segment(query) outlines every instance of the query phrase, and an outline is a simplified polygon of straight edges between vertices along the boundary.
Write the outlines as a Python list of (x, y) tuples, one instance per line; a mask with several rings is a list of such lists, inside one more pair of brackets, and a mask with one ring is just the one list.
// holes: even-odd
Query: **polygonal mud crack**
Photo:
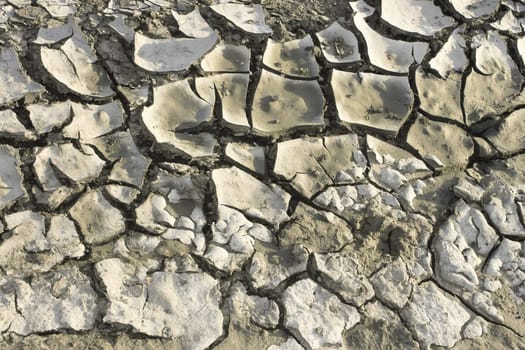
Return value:
[(329, 349), (525, 348), (525, 171), (523, 72), (525, 6), (522, 1), (469, 0), (315, 1), (279, 0), (252, 2), (142, 0), (138, 1), (0, 0), (0, 349), (48, 348), (183, 349)]

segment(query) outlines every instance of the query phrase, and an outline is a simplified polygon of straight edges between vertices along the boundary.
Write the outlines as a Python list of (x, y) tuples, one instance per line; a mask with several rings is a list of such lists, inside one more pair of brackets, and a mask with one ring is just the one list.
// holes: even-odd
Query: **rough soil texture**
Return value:
[(142, 1), (0, 0), (0, 349), (285, 349), (525, 349), (525, 61), (525, 2), (516, 0), (424, 0), (292, 1), (146, 0)]

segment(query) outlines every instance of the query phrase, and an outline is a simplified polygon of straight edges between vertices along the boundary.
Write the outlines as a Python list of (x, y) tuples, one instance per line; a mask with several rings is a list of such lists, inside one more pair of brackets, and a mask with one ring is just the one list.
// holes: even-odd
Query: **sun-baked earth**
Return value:
[(242, 349), (285, 350), (318, 349), (525, 349), (525, 61), (525, 0), (333, 0), (196, 1), (192, 0), (0, 0), (0, 349)]

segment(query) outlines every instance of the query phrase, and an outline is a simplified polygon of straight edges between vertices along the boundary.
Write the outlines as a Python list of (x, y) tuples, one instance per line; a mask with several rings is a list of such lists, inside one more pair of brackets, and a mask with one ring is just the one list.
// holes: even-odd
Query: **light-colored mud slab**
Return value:
[(204, 251), (205, 238), (203, 232), (203, 228), (206, 223), (206, 219), (203, 212), (204, 198), (203, 179), (197, 176), (193, 177), (189, 175), (175, 175), (162, 171), (152, 182), (152, 191), (145, 200), (139, 203), (135, 210), (136, 223), (151, 233), (159, 235), (168, 240), (176, 240), (186, 245), (199, 254)]
[(140, 153), (131, 134), (127, 131), (121, 131), (107, 135), (98, 137), (94, 139), (90, 139), (87, 143), (93, 146), (108, 160), (113, 164), (112, 169), (108, 177), (109, 181), (114, 181), (123, 184), (139, 187), (143, 186), (145, 177), (152, 160)]
[(104, 197), (102, 191), (98, 190), (93, 190), (84, 194), (69, 211), (70, 215), (78, 224), (82, 234), (86, 242), (92, 244), (98, 244), (103, 243), (114, 238), (125, 230), (125, 219), (120, 211), (111, 205)]
[(192, 11), (186, 14), (181, 14), (176, 11), (170, 11), (177, 22), (179, 30), (189, 37), (198, 38), (207, 38), (211, 35), (213, 35), (213, 30), (210, 26), (201, 15), (197, 8)]
[(149, 95), (149, 86), (145, 85), (137, 88), (129, 88), (122, 85), (119, 90), (122, 94), (124, 99), (129, 105), (129, 109), (133, 111), (140, 107), (145, 105), (148, 101)]
[(413, 285), (405, 262), (400, 259), (397, 259), (375, 273), (370, 279), (370, 283), (372, 284), (376, 294), (379, 299), (386, 304), (398, 309), (403, 308), (409, 300), (413, 289)]
[(525, 3), (524, 5), (521, 1), (509, 0), (502, 0), (501, 3), (501, 5), (506, 7), (507, 8), (518, 13), (523, 13), (525, 10)]
[(215, 186), (218, 205), (225, 205), (239, 210), (249, 216), (255, 217), (273, 224), (282, 223), (288, 219), (286, 212), (290, 198), (290, 195), (277, 185), (266, 185), (247, 173), (235, 167), (215, 169), (212, 173), (212, 180)]
[(214, 85), (221, 102), (222, 110), (221, 116), (223, 121), (227, 126), (236, 131), (248, 131), (250, 128), (250, 122), (249, 122), (246, 110), (246, 103), (248, 91), (249, 78), (249, 74), (229, 73), (227, 74), (218, 74), (213, 77)]
[(525, 19), (516, 17), (509, 9), (505, 14), (505, 15), (495, 22), (490, 25), (496, 29), (504, 32), (508, 32), (514, 34), (518, 34), (523, 33), (524, 29), (523, 28), (525, 24)]
[(278, 325), (280, 312), (276, 302), (267, 298), (247, 294), (246, 288), (239, 283), (232, 287), (230, 303), (230, 307), (232, 310), (232, 315), (237, 317), (246, 319), (247, 322), (252, 322), (262, 327), (269, 328), (275, 327)]
[(407, 138), (407, 142), (418, 151), (421, 156), (425, 158), (435, 167), (446, 166), (456, 166), (463, 167), (467, 164), (474, 151), (474, 143), (471, 137), (469, 137), (466, 131), (455, 125), (433, 121), (423, 116), (419, 115), (409, 131)]
[(425, 282), (417, 287), (413, 294), (411, 302), (402, 310), (401, 316), (407, 323), (408, 327), (414, 331), (416, 339), (424, 345), (429, 346), (433, 345), (446, 347), (450, 348), (465, 336), (465, 329), (467, 324), (474, 316), (459, 302), (438, 289), (433, 282)]
[(183, 38), (155, 39), (139, 32), (135, 33), (134, 48), (135, 46), (134, 56), (134, 62), (140, 67), (148, 71), (155, 72), (160, 72), (181, 71), (189, 68), (195, 62), (206, 54), (215, 44), (217, 40), (217, 34), (213, 31), (208, 37), (202, 38)]
[[(156, 272), (145, 279), (135, 276), (133, 265), (127, 264), (117, 259), (107, 259), (99, 262), (95, 266), (96, 272), (106, 289), (106, 295), (110, 302), (103, 319), (107, 323), (125, 324), (131, 326), (136, 331), (150, 336), (172, 338), (175, 345), (183, 348), (204, 349), (216, 340), (222, 333), (222, 325), (223, 317), (219, 308), (220, 294), (217, 281), (204, 273), (187, 273), (181, 274), (162, 272)], [(125, 296), (121, 296), (124, 290)]]
[[(73, 20), (68, 20), (67, 26), (71, 28), (73, 35), (57, 48), (45, 46), (40, 47), (40, 56), (44, 67), (61, 85), (75, 93), (81, 95), (98, 98), (106, 98), (114, 95), (111, 85), (111, 80), (96, 56), (85, 35), (79, 27), (75, 24)], [(56, 30), (61, 32), (64, 30), (57, 26)]]
[(345, 123), (355, 124), (378, 129), (390, 135), (396, 135), (411, 111), (414, 99), (407, 77), (382, 75), (371, 73), (351, 73), (338, 70), (334, 70), (332, 74), (331, 85), (335, 98), (339, 120)]
[(305, 345), (312, 349), (320, 349), (328, 347), (342, 347), (343, 339), (343, 333), (351, 328), (361, 320), (360, 315), (354, 307), (344, 304), (334, 295), (311, 280), (307, 279), (298, 282), (289, 287), (283, 295), (283, 302), (286, 312), (284, 323), (286, 328), (290, 331), (298, 338), (303, 340)]
[(525, 349), (525, 152), (524, 77), (523, 0), (457, 0), (328, 1), (263, 0), (254, 5), (245, 1), (149, 0), (115, 0), (81, 3), (76, 0), (0, 0), (0, 349), (206, 350), (419, 349)]
[(76, 184), (84, 184), (92, 180), (99, 175), (106, 163), (98, 157), (90, 147), (85, 147), (80, 150), (70, 143), (65, 143), (58, 145), (48, 146), (35, 150), (35, 160), (33, 167), (38, 180), (44, 191), (54, 191), (64, 186), (58, 177), (64, 176)]
[(496, 176), (500, 178), (509, 185), (523, 190), (524, 186), (523, 184), (525, 177), (520, 170), (525, 162), (525, 154), (518, 154), (511, 157), (503, 159), (496, 159), (485, 164), (481, 162), (476, 163), (476, 166), (479, 167), (479, 170)]
[(363, 178), (366, 165), (366, 159), (359, 148), (357, 134), (341, 135), (322, 138), (307, 138), (285, 141), (277, 144), (277, 152), (273, 171), (278, 175), (289, 181), (294, 188), (307, 198), (311, 197), (328, 186), (340, 184), (357, 182)]
[(523, 324), (519, 321), (521, 317), (522, 293), (518, 286), (522, 279), (516, 274), (516, 270), (506, 263), (520, 259), (521, 243), (512, 241), (502, 236), (514, 239), (525, 235), (525, 229), (518, 215), (519, 194), (517, 189), (503, 183), (501, 179), (495, 176), (487, 176), (479, 184), (473, 179), (460, 180), (454, 188), (457, 195), (462, 198), (454, 204), (454, 213), (440, 227), (432, 248), (436, 257), (436, 273), (439, 283), (452, 293), (460, 296), (472, 308), (489, 320), (503, 324), (520, 334), (524, 332)]
[(35, 135), (33, 131), (27, 129), (19, 120), (16, 113), (11, 110), (2, 110), (0, 113), (0, 137), (5, 137), (9, 139), (16, 140), (35, 140)]
[(462, 79), (461, 74), (450, 72), (445, 79), (430, 72), (426, 72), (420, 67), (417, 68), (415, 77), (416, 85), (420, 101), (420, 109), (434, 116), (449, 119), (464, 124), (464, 119), (461, 104), (461, 93)]
[(466, 79), (464, 92), (465, 96), (464, 101), (464, 106), (468, 125), (481, 121), (486, 118), (494, 117), (503, 113), (513, 105), (523, 103), (524, 98), (521, 92), (521, 86), (524, 80), (523, 76), (520, 71), (517, 64), (508, 52), (507, 43), (501, 35), (494, 31), (491, 31), (485, 34), (479, 34), (473, 38), (473, 44), (475, 51), (475, 65), (476, 69), (472, 71)]
[(37, 37), (32, 41), (36, 44), (45, 45), (54, 44), (66, 39), (73, 35), (73, 28), (68, 25), (57, 25), (59, 26), (47, 27), (49, 28), (41, 27), (38, 32)]
[(521, 37), (516, 40), (516, 45), (521, 58), (522, 63), (524, 62), (525, 58), (525, 37)]
[[(76, 138), (85, 141), (99, 137), (112, 131), (117, 128), (122, 127), (124, 120), (124, 110), (120, 102), (114, 102), (104, 105), (84, 105), (76, 103), (71, 104), (73, 116), (72, 120), (63, 130), (64, 136), (70, 138)], [(63, 106), (64, 110), (65, 113), (65, 106)]]
[(307, 250), (300, 245), (294, 245), (280, 249), (270, 249), (256, 252), (253, 256), (249, 267), (250, 279), (250, 283), (253, 288), (267, 290), (275, 289), (285, 281), (294, 275), (306, 271), (309, 254)]
[(525, 149), (525, 140), (523, 136), (525, 132), (525, 110), (521, 109), (513, 112), (500, 122), (498, 126), (487, 131), (484, 135), (497, 150), (504, 155), (515, 153)]
[(225, 205), (220, 205), (217, 210), (218, 214), (217, 221), (212, 223), (212, 241), (204, 256), (209, 261), (217, 268), (223, 271), (230, 272), (239, 271), (242, 267), (254, 253), (258, 243), (274, 243), (275, 238), (271, 230), (262, 224), (250, 221), (242, 212)]
[(137, 224), (151, 231), (158, 233), (162, 233), (166, 231), (168, 227), (173, 226), (177, 219), (167, 211), (168, 204), (165, 198), (159, 194), (150, 194), (143, 203), (140, 204), (136, 209)]
[(5, 29), (7, 28), (8, 22), (10, 17), (14, 16), (15, 12), (15, 8), (5, 0), (0, 3), (2, 6), (0, 9), (0, 28)]
[[(83, 273), (76, 267), (59, 267), (55, 271), (40, 275), (29, 282), (19, 279), (2, 279), (2, 290), (10, 290), (3, 297), (2, 307), (4, 311), (2, 317), (3, 321), (9, 323), (8, 330), (21, 335), (63, 330), (87, 331), (93, 328), (98, 314), (97, 295), (92, 286), (89, 277)], [(7, 304), (10, 300), (11, 305)], [(7, 305), (8, 310), (4, 309)]]
[(29, 105), (25, 108), (29, 111), (29, 117), (33, 126), (38, 134), (43, 134), (59, 128), (63, 126), (68, 121), (72, 114), (71, 103), (68, 101), (51, 104), (35, 104)]
[(330, 26), (316, 34), (321, 46), (322, 53), (328, 62), (336, 64), (341, 64), (355, 62), (361, 59), (358, 46), (358, 41), (354, 33), (340, 25), (338, 22), (334, 22)]
[(194, 94), (190, 86), (188, 80), (184, 80), (159, 86), (153, 89), (153, 97), (154, 101), (152, 105), (144, 108), (142, 115), (142, 119), (147, 128), (154, 134), (157, 139), (161, 139), (165, 135), (170, 135), (177, 131), (194, 128), (198, 126), (202, 123), (210, 121), (212, 117), (212, 107), (207, 103)]
[(241, 166), (249, 170), (253, 171), (262, 175), (266, 175), (266, 158), (265, 151), (264, 147), (257, 146), (253, 146), (248, 144), (242, 143), (228, 143), (225, 149), (225, 153), (226, 157)]
[(427, 36), (431, 36), (444, 29), (453, 26), (455, 23), (454, 18), (444, 15), (440, 7), (436, 6), (432, 1), (426, 0), (406, 0), (384, 1), (381, 1), (381, 18), (387, 22), (403, 31), (408, 32), (415, 33)]
[(402, 201), (405, 205), (412, 206), (412, 201), (417, 195), (413, 186), (411, 180), (427, 177), (432, 173), (429, 167), (419, 158), (405, 150), (381, 140), (368, 135), (366, 138), (367, 144), (367, 154), (369, 162), (369, 179), (378, 186), (388, 191), (397, 191), (398, 199)]
[(15, 149), (6, 145), (2, 145), (0, 148), (0, 159), (2, 166), (0, 172), (0, 182), (2, 186), (0, 188), (0, 209), (27, 195), (22, 183), (23, 179), (22, 173), (19, 167), (20, 163), (19, 152)]
[(500, 1), (486, 0), (450, 0), (451, 4), (457, 12), (468, 19), (477, 18), (490, 15), (496, 11), (499, 7)]
[[(103, 12), (112, 14), (116, 13), (120, 13), (128, 15), (139, 15), (143, 13), (148, 13), (159, 10), (160, 6), (156, 4), (152, 1), (134, 1), (130, 2), (125, 0), (108, 0), (107, 6)], [(159, 0), (155, 2), (160, 2)]]
[(220, 3), (209, 7), (218, 14), (224, 17), (242, 30), (252, 34), (272, 34), (272, 29), (265, 23), (265, 19), (263, 7), (259, 4), (253, 5), (246, 5), (238, 3)]
[(115, 31), (115, 32), (129, 44), (131, 44), (134, 40), (135, 33), (132, 28), (131, 28), (125, 23), (126, 16), (124, 16), (119, 14), (117, 15), (116, 15), (114, 20), (107, 24)]
[(367, 19), (375, 10), (368, 7), (363, 8), (357, 5), (353, 5), (356, 12), (354, 16), (354, 23), (356, 27), (363, 36), (367, 46), (368, 56), (371, 64), (390, 72), (399, 73), (407, 73), (410, 66), (414, 63), (420, 63), (427, 52), (429, 47), (428, 43), (422, 42), (409, 42), (400, 40), (396, 40), (385, 36), (376, 31), (368, 24)]
[[(425, 216), (429, 218), (434, 222), (447, 215), (450, 209), (450, 204), (456, 199), (456, 195), (453, 189), (458, 180), (458, 175), (454, 172), (446, 172), (441, 175), (428, 178), (420, 181), (416, 181), (413, 186), (416, 196), (412, 201), (414, 209), (421, 213), (425, 213)], [(435, 200), (440, 197), (439, 201)], [(428, 166), (432, 166), (431, 162)]]
[(308, 35), (303, 38), (282, 43), (269, 39), (263, 56), (263, 64), (272, 69), (286, 75), (299, 78), (314, 78), (318, 76), (319, 72), (319, 67), (314, 56), (314, 44), (310, 35)]
[(163, 138), (158, 138), (157, 141), (160, 145), (161, 153), (164, 153), (163, 148), (169, 152), (177, 155), (182, 154), (182, 155), (197, 159), (209, 159), (217, 157), (218, 142), (214, 135), (205, 132), (197, 134), (173, 133), (165, 142)]
[(185, 134), (184, 130), (195, 128), (201, 124), (210, 121), (212, 117), (212, 106), (207, 102), (198, 97), (192, 90), (187, 80), (183, 80), (155, 87), (153, 93), (154, 103), (150, 106), (143, 109), (142, 116), (142, 121), (147, 130), (152, 134), (155, 140), (160, 146), (164, 146), (172, 152), (178, 152), (189, 155), (192, 157), (205, 157), (214, 155), (214, 150), (217, 143), (213, 135), (207, 133), (191, 134)]
[(280, 314), (279, 309), (276, 302), (268, 298), (251, 295), (241, 283), (234, 283), (229, 291), (226, 309), (229, 312), (230, 318), (227, 337), (215, 347), (219, 350), (226, 350), (234, 348), (248, 348), (253, 347), (262, 349), (266, 349), (285, 341), (287, 337), (286, 333), (280, 329), (276, 329)]
[(17, 53), (13, 48), (7, 47), (0, 47), (0, 105), (9, 104), (26, 97), (35, 96), (45, 91), (45, 87), (33, 81), (24, 71), (20, 63)]
[(451, 72), (463, 72), (469, 63), (469, 61), (466, 53), (467, 45), (464, 35), (465, 33), (465, 26), (463, 25), (455, 29), (434, 57), (429, 61), (430, 67), (438, 72), (442, 78), (447, 78)]
[(75, 1), (71, 0), (37, 0), (36, 3), (44, 7), (53, 17), (62, 18), (75, 14), (77, 11), (77, 6), (75, 5)]
[(367, 301), (374, 297), (374, 290), (368, 279), (361, 270), (360, 263), (351, 257), (336, 253), (330, 253), (326, 254), (315, 254), (313, 260), (314, 268), (318, 271), (321, 284), (326, 286), (332, 291), (341, 296), (346, 303), (356, 306), (361, 306)]
[(251, 51), (246, 46), (221, 43), (202, 58), (201, 65), (202, 69), (207, 72), (227, 72), (246, 73), (250, 71)]
[(29, 211), (22, 211), (5, 216), (7, 226), (6, 236), (10, 236), (0, 246), (0, 264), (5, 272), (11, 276), (24, 277), (43, 272), (47, 272), (55, 266), (63, 262), (65, 258), (78, 258), (84, 255), (85, 247), (81, 242), (73, 222), (64, 215), (53, 216), (50, 220), (49, 228), (45, 227), (45, 217), (41, 213)]
[(324, 127), (323, 109), (325, 100), (322, 91), (318, 82), (313, 80), (292, 80), (270, 72), (263, 69), (259, 80), (252, 105), (252, 114), (253, 132), (265, 135), (279, 135), (294, 129)]
[(483, 184), (486, 191), (480, 203), (481, 203), (492, 224), (500, 234), (510, 238), (520, 238), (525, 236), (525, 227), (523, 221), (520, 216), (520, 208), (519, 204), (522, 190), (504, 182), (498, 176), (488, 176), (483, 179)]

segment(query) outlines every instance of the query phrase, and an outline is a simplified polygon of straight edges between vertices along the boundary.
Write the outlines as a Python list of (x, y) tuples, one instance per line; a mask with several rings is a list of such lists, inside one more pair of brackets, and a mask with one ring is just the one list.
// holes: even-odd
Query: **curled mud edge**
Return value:
[(318, 1), (264, 0), (257, 3), (185, 0), (103, 1), (80, 3), (75, 0), (0, 0), (0, 349), (60, 348), (127, 349), (338, 349), (383, 348), (422, 349), (525, 348), (525, 171), (525, 148), (523, 3), (519, 1), (473, 0)]

